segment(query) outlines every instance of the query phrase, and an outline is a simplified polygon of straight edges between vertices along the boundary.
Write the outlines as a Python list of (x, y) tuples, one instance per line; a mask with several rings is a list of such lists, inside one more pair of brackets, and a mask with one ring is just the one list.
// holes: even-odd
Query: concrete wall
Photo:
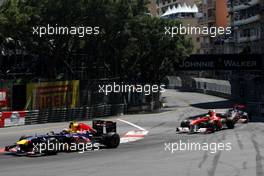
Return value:
[(209, 94), (226, 98), (231, 98), (232, 91), (231, 90), (231, 85), (229, 81), (223, 80), (210, 79), (202, 78), (197, 78), (185, 76), (186, 77), (182, 76), (180, 77), (178, 76), (167, 76), (167, 84), (167, 88), (177, 88), (190, 91), (195, 91), (203, 93)]

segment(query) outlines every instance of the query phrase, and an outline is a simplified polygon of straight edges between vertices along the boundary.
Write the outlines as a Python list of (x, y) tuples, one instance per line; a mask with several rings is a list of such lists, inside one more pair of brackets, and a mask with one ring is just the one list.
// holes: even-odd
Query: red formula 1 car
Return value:
[(212, 133), (216, 131), (220, 130), (226, 127), (227, 128), (231, 129), (234, 128), (235, 123), (232, 119), (226, 118), (227, 117), (222, 114), (218, 113), (216, 113), (213, 111), (209, 111), (209, 113), (208, 114), (204, 114), (200, 116), (195, 118), (182, 121), (180, 127), (178, 127), (176, 128), (176, 132), (181, 133)]

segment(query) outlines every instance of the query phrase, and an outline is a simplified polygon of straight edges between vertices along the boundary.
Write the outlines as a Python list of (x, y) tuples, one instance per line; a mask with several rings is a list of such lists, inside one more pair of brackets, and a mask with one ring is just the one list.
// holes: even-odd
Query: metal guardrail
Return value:
[(31, 111), (26, 111), (25, 120), (25, 124), (38, 124), (45, 123), (45, 121), (44, 123), (45, 119), (43, 119), (40, 121), (39, 115), (39, 111), (38, 110), (35, 110)]
[(102, 117), (114, 115), (118, 115), (122, 114), (126, 112), (126, 105), (122, 104), (113, 104), (111, 105), (100, 105), (92, 107), (67, 108), (52, 109), (40, 110), (26, 111), (25, 122), (26, 125), (37, 124), (49, 123), (60, 122), (64, 122), (74, 120), (87, 120), (99, 117)]

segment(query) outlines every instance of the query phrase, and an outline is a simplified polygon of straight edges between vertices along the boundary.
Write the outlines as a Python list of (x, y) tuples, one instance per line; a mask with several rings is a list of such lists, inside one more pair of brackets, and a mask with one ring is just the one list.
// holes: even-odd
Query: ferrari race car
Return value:
[(210, 117), (210, 112), (209, 110), (209, 114), (204, 114), (182, 121), (180, 127), (176, 128), (177, 133), (178, 132), (185, 133), (211, 133), (220, 130), (225, 127), (229, 129), (235, 128), (234, 127), (236, 123), (246, 123), (250, 121), (250, 114), (245, 111), (246, 107), (245, 105), (237, 104), (234, 105), (234, 106), (223, 113), (215, 113), (214, 111), (214, 118)]
[(88, 132), (71, 133), (67, 131), (63, 130), (62, 132), (58, 133), (51, 132), (51, 133), (44, 135), (27, 136), (23, 136), (13, 145), (5, 147), (5, 151), (20, 156), (33, 156), (54, 155), (60, 152), (82, 151), (89, 150), (95, 150), (103, 147), (108, 148), (118, 148), (120, 141), (120, 136), (116, 132), (116, 122), (96, 120), (97, 121), (93, 121), (93, 128), (97, 132)]
[(185, 120), (181, 122), (180, 127), (178, 127), (176, 128), (176, 132), (181, 133), (212, 133), (216, 131), (218, 131), (224, 128), (225, 127), (229, 129), (233, 129), (235, 124), (235, 123), (232, 119), (228, 118), (222, 114), (218, 113), (216, 113), (215, 116), (210, 116), (209, 114), (205, 114), (194, 118)]

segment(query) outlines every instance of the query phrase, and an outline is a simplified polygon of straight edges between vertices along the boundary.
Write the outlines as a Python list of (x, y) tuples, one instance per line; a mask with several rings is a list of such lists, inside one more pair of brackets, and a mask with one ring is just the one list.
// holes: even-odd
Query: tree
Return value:
[(131, 34), (128, 44), (123, 51), (122, 60), (122, 66), (125, 73), (124, 75), (140, 75), (143, 82), (156, 83), (160, 83), (165, 76), (171, 73), (171, 71), (174, 71), (174, 64), (188, 56), (191, 51), (192, 47), (190, 40), (186, 40), (184, 35), (179, 35), (172, 38), (171, 36), (163, 34), (165, 33), (164, 27), (168, 26), (177, 26), (181, 23), (173, 20), (168, 20), (156, 18), (143, 17), (139, 17), (131, 21), (127, 30), (129, 30)]
[[(175, 36), (174, 38), (164, 35), (164, 26), (176, 26), (180, 24), (175, 21), (149, 17), (145, 15), (147, 11), (146, 5), (149, 1), (143, 0), (81, 0), (77, 1), (73, 0), (24, 0), (6, 0), (4, 4), (0, 7), (0, 45), (6, 45), (3, 47), (8, 47), (4, 42), (7, 38), (11, 38), (14, 42), (14, 47), (19, 47), (27, 53), (37, 55), (41, 62), (40, 69), (43, 73), (38, 76), (45, 78), (54, 79), (61, 73), (64, 67), (74, 78), (76, 76), (70, 64), (73, 60), (72, 53), (80, 53), (88, 55), (93, 59), (85, 64), (95, 64), (106, 68), (109, 72), (109, 77), (119, 77), (122, 79), (133, 79), (151, 83), (160, 83), (163, 77), (173, 70), (173, 64), (190, 53), (191, 46), (190, 41), (186, 40), (184, 36)], [(33, 35), (33, 27), (40, 26), (47, 26), (47, 24), (67, 27), (76, 26), (100, 26), (100, 34), (95, 36), (86, 36), (82, 38), (72, 35), (47, 35), (40, 37), (37, 35)], [(67, 80), (67, 73), (62, 77)]]

